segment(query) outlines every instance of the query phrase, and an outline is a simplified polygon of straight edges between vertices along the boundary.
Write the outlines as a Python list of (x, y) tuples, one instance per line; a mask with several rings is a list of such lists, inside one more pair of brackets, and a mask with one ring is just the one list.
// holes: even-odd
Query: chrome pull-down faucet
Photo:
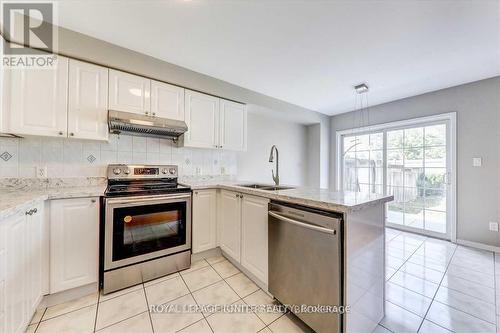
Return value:
[(269, 162), (272, 163), (274, 159), (273, 151), (275, 150), (276, 154), (276, 175), (274, 174), (274, 170), (272, 170), (272, 175), (273, 181), (274, 181), (276, 186), (279, 186), (279, 153), (277, 148), (274, 144), (271, 148), (269, 159)]

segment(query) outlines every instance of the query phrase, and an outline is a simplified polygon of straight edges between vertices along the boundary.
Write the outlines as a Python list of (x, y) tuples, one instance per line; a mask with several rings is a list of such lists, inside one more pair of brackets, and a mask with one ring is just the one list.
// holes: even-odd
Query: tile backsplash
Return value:
[(162, 139), (110, 134), (109, 142), (102, 142), (57, 138), (30, 137), (26, 138), (0, 138), (0, 178), (35, 178), (37, 168), (47, 168), (47, 178), (84, 177), (105, 177), (107, 165), (112, 163), (139, 164), (178, 164), (180, 177), (201, 176), (233, 176), (237, 174), (237, 156), (235, 152), (216, 150), (179, 147), (170, 140)]

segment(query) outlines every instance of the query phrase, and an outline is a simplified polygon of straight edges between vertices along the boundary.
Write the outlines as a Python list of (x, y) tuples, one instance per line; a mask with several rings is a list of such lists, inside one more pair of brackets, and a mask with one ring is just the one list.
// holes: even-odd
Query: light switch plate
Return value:
[(481, 167), (482, 165), (482, 158), (480, 157), (474, 157), (473, 160), (473, 166), (476, 167)]

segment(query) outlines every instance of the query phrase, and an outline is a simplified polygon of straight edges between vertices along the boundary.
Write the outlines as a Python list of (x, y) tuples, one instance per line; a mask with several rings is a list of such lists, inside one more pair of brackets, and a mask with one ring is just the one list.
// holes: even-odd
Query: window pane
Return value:
[(343, 178), (344, 184), (355, 184), (357, 180), (356, 171), (356, 169), (352, 167), (344, 167), (344, 173)]
[(425, 148), (425, 167), (440, 167), (445, 168), (446, 166), (446, 149), (445, 145), (440, 147), (429, 147)]
[(418, 127), (420, 128), (415, 128), (405, 129), (404, 132), (404, 146), (407, 147), (421, 147), (423, 146), (423, 142), (424, 132), (422, 127)]
[(372, 163), (372, 166), (379, 167), (383, 167), (383, 150), (374, 150), (370, 151), (370, 159)]
[(370, 182), (370, 168), (358, 168), (358, 182), (360, 183), (369, 184)]
[(371, 134), (370, 135), (370, 148), (373, 150), (379, 150), (383, 149), (383, 133), (373, 133)]
[(402, 167), (400, 168), (389, 168), (387, 171), (387, 185), (390, 186), (402, 186), (404, 185), (403, 180), (403, 176), (404, 172)]
[(391, 202), (395, 205), (396, 205), (401, 208), (401, 212), (403, 210), (404, 200), (404, 188), (402, 187), (392, 186), (388, 186), (387, 189), (387, 195), (391, 195), (394, 196), (394, 200)]
[(370, 166), (369, 161), (369, 151), (365, 151), (363, 152), (356, 152), (357, 167), (368, 167)]
[(437, 189), (445, 189), (445, 181), (446, 169), (444, 168), (426, 168), (425, 170), (425, 174), (424, 183), (426, 188)]
[(356, 136), (357, 143), (356, 147), (356, 151), (367, 151), (370, 149), (369, 146), (369, 134), (365, 134), (367, 135)]
[(356, 137), (354, 136), (350, 136), (352, 137), (344, 137), (344, 143), (343, 141), (344, 149), (344, 153), (350, 152), (354, 152), (355, 151)]
[(403, 150), (387, 150), (387, 166), (390, 168), (396, 166), (402, 166), (403, 164)]
[(405, 226), (422, 229), (424, 226), (424, 216), (423, 209), (413, 209), (406, 207), (405, 209), (404, 218), (404, 222)]
[(404, 216), (402, 208), (397, 204), (392, 202), (389, 202), (387, 206), (387, 212), (386, 221), (392, 223), (402, 225), (404, 224)]
[(406, 148), (404, 151), (404, 164), (406, 168), (419, 168), (423, 167), (423, 148), (420, 148), (414, 147), (412, 148)]
[(446, 191), (442, 190), (436, 190), (426, 189), (425, 192), (425, 208), (427, 209), (431, 209), (437, 211), (441, 211), (445, 212), (447, 210), (446, 203)]
[(424, 169), (422, 168), (405, 168), (404, 173), (404, 186), (411, 187), (424, 187), (425, 179), (424, 173)]
[(425, 229), (428, 230), (440, 233), (446, 233), (446, 221), (447, 217), (445, 212), (440, 212), (428, 210), (426, 210), (425, 213)]
[(373, 184), (383, 185), (383, 179), (384, 169), (382, 168), (373, 168), (372, 170), (370, 182)]
[(403, 147), (403, 130), (398, 130), (394, 131), (388, 131), (387, 134), (387, 147), (388, 149), (401, 148)]
[(443, 125), (437, 125), (425, 127), (425, 144), (429, 146), (430, 145), (445, 145), (446, 143), (446, 125), (442, 124)]
[(424, 208), (424, 189), (420, 188), (410, 187), (405, 187), (404, 190), (404, 201), (406, 206), (410, 207), (415, 207)]

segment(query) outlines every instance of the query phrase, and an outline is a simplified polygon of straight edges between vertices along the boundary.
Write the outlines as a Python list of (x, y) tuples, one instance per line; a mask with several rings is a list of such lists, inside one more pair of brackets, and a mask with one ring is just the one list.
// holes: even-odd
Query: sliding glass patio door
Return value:
[(443, 238), (450, 239), (454, 221), (453, 206), (448, 198), (455, 193), (451, 177), (452, 168), (450, 122), (446, 121), (424, 123), (418, 122), (412, 125), (405, 122), (404, 126), (390, 125), (367, 132), (357, 131), (353, 134), (345, 133), (341, 136), (341, 182), (343, 190), (394, 195), (394, 201), (386, 205), (386, 224), (395, 228)]

